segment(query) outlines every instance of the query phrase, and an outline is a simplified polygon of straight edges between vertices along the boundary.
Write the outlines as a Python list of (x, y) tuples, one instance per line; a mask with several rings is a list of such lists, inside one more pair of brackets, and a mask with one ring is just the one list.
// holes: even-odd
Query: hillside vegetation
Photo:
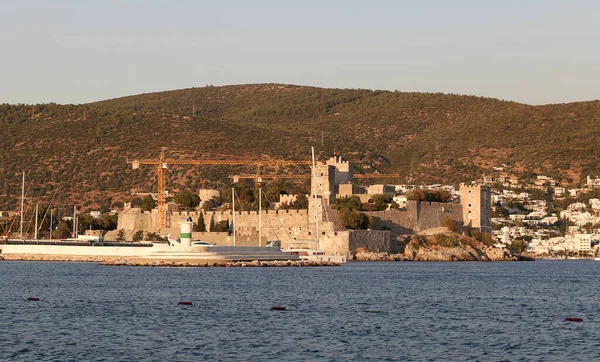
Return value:
[[(596, 142), (600, 134), (600, 101), (538, 106), (532, 106), (493, 99), (470, 96), (306, 87), (274, 84), (195, 88), (139, 95), (80, 105), (0, 105), (0, 196), (0, 210), (16, 209), (20, 193), (21, 171), (28, 172), (29, 196), (50, 198), (57, 189), (55, 199), (62, 203), (93, 207), (127, 199), (129, 190), (157, 191), (155, 171), (148, 165), (132, 171), (125, 159), (158, 158), (161, 146), (167, 146), (169, 158), (260, 158), (306, 160), (310, 158), (310, 146), (315, 146), (319, 159), (325, 159), (335, 150), (356, 163), (357, 172), (398, 172), (404, 177), (396, 182), (455, 183), (474, 179), (505, 163), (515, 173), (527, 171), (541, 172), (575, 184), (580, 178), (599, 172)], [(229, 174), (256, 171), (250, 168), (211, 166), (203, 167), (171, 166), (168, 173), (168, 190), (174, 190), (227, 185)], [(302, 172), (299, 167), (288, 172)]]

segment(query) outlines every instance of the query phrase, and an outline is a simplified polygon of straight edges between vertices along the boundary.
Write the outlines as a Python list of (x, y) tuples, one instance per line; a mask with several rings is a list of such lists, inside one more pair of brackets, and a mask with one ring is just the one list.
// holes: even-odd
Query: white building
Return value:
[(393, 197), (393, 201), (397, 203), (400, 207), (401, 208), (406, 206), (408, 201), (408, 199), (406, 195), (399, 195)]
[(591, 245), (592, 235), (590, 234), (576, 234), (575, 237), (574, 246), (574, 250), (579, 251), (590, 251), (591, 249)]

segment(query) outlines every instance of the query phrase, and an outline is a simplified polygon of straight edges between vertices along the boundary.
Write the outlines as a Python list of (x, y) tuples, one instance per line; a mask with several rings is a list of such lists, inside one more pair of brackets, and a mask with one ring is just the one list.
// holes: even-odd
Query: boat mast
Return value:
[(49, 234), (49, 239), (52, 240), (52, 232), (53, 216), (53, 210), (51, 209), (50, 219)]
[(38, 238), (38, 204), (36, 204), (35, 219), (35, 227), (34, 236), (34, 240), (37, 240)]
[(262, 246), (262, 215), (261, 217), (262, 211), (262, 189), (260, 185), (259, 186), (259, 213), (258, 217), (259, 237), (259, 247)]
[(314, 151), (314, 147), (311, 147), (312, 159), (312, 172), (313, 194), (313, 199), (315, 207), (315, 212), (316, 234), (316, 248), (319, 249), (319, 226), (318, 213), (317, 194), (316, 179), (315, 181), (316, 173), (315, 162)]
[(232, 227), (231, 225), (233, 232), (233, 246), (236, 246), (236, 239), (235, 220), (235, 188), (232, 188)]
[(76, 213), (76, 206), (74, 206), (73, 223), (73, 239), (76, 239), (77, 237), (77, 230)]
[(20, 239), (23, 240), (23, 227), (24, 207), (24, 195), (25, 175), (25, 171), (23, 171), (22, 182), (22, 188), (21, 207), (21, 213), (20, 232)]

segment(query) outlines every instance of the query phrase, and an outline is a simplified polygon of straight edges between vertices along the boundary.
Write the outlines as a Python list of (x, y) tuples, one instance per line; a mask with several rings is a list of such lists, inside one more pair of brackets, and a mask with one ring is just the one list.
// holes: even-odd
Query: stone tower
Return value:
[(491, 191), (489, 186), (474, 184), (468, 185), (470, 184), (460, 183), (460, 197), (462, 209), (463, 225), (474, 228), (478, 228), (483, 232), (491, 232)]
[(335, 167), (335, 183), (339, 185), (340, 184), (352, 183), (353, 179), (352, 162), (350, 161), (346, 161), (342, 160), (342, 157), (336, 154), (327, 161), (326, 163)]
[[(315, 223), (315, 212), (318, 212), (317, 216), (319, 220), (323, 220), (323, 207), (327, 207), (335, 203), (336, 194), (335, 173), (335, 167), (327, 164), (317, 164), (315, 168), (315, 174), (314, 178), (311, 178), (311, 187), (310, 192), (308, 214), (309, 212), (309, 223)], [(316, 209), (314, 204), (315, 200), (313, 196), (316, 187), (317, 202)]]

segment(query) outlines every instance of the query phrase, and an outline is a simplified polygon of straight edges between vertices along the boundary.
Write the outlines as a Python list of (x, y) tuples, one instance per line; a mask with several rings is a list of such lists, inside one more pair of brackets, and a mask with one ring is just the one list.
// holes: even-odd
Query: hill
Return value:
[[(57, 188), (56, 199), (63, 203), (94, 207), (129, 198), (128, 190), (156, 191), (156, 176), (150, 166), (132, 171), (125, 162), (126, 158), (157, 158), (162, 145), (168, 147), (170, 158), (262, 158), (306, 160), (310, 155), (310, 145), (315, 146), (320, 159), (325, 159), (335, 150), (356, 163), (357, 172), (397, 172), (404, 176), (401, 182), (454, 183), (475, 179), (504, 163), (513, 173), (540, 172), (574, 184), (587, 175), (599, 173), (596, 141), (600, 133), (600, 101), (534, 106), (488, 98), (444, 94), (395, 92), (354, 89), (330, 89), (274, 84), (260, 84), (217, 87), (212, 86), (138, 95), (81, 105), (0, 105), (0, 196), (0, 210), (16, 209), (20, 192), (20, 172), (25, 169), (32, 186), (31, 195), (48, 199)], [(170, 190), (227, 184), (227, 174), (254, 170), (237, 168), (211, 167), (174, 167), (169, 170), (168, 183)]]

